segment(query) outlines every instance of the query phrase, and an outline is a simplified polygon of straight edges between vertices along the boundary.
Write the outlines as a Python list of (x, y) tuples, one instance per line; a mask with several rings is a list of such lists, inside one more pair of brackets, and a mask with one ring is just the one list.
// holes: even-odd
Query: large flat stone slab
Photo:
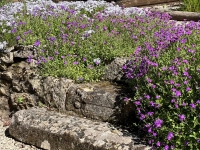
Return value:
[(49, 150), (110, 150), (147, 150), (151, 148), (141, 144), (136, 145), (132, 139), (132, 136), (126, 136), (120, 131), (116, 129), (111, 128), (110, 124), (101, 122), (93, 121), (83, 118), (67, 115), (60, 114), (53, 111), (49, 111), (44, 108), (33, 108), (26, 110), (21, 110), (17, 112), (13, 115), (11, 123), (9, 129), (10, 135), (16, 139), (25, 143), (37, 146), (37, 147)]

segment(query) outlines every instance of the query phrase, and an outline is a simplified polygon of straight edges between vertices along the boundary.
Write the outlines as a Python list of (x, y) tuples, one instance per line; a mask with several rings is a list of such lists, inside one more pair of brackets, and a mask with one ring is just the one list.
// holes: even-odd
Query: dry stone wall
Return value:
[[(19, 110), (26, 109), (33, 107), (44, 107), (63, 113), (76, 115), (102, 121), (119, 122), (126, 122), (135, 118), (134, 106), (130, 103), (124, 101), (125, 97), (132, 97), (133, 95), (125, 84), (113, 84), (107, 81), (103, 81), (98, 83), (88, 84), (75, 84), (73, 80), (65, 78), (43, 77), (39, 75), (36, 62), (37, 57), (37, 49), (31, 45), (30, 46), (16, 45), (16, 46), (2, 50), (0, 50), (0, 114), (4, 119), (8, 118), (10, 114)], [(125, 82), (123, 73), (121, 69), (122, 65), (129, 59), (124, 58), (122, 59), (116, 58), (111, 64), (106, 67), (107, 69), (105, 79), (111, 81), (118, 81)], [(32, 55), (32, 62), (28, 63), (28, 57)]]

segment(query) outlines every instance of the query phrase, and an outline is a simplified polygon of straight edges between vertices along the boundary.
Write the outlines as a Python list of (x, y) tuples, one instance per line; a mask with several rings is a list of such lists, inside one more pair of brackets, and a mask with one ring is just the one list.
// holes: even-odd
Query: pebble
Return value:
[(8, 131), (8, 127), (10, 126), (5, 126), (4, 128), (3, 123), (0, 119), (0, 150), (43, 150), (38, 148), (37, 148), (34, 146), (30, 145), (17, 141), (10, 136)]

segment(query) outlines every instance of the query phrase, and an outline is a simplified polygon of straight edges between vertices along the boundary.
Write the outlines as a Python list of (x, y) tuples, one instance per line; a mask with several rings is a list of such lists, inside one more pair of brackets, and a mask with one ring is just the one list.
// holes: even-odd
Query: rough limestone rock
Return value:
[(7, 97), (3, 96), (1, 96), (0, 99), (0, 119), (4, 120), (8, 120), (10, 113), (10, 111)]
[[(9, 111), (17, 111), (23, 109), (27, 109), (31, 107), (38, 106), (44, 106), (52, 109), (56, 111), (68, 114), (69, 113), (75, 113), (80, 116), (98, 120), (102, 121), (119, 122), (127, 122), (130, 120), (135, 119), (134, 116), (135, 116), (134, 111), (135, 109), (132, 103), (128, 103), (124, 101), (125, 97), (132, 97), (134, 96), (125, 85), (121, 84), (113, 84), (110, 82), (103, 82), (88, 84), (76, 84), (71, 80), (66, 78), (44, 77), (40, 76), (38, 72), (38, 66), (36, 62), (38, 57), (37, 53), (37, 49), (31, 45), (28, 46), (18, 45), (13, 46), (15, 47), (7, 48), (4, 50), (0, 51), (0, 97), (4, 96), (7, 101), (7, 106), (9, 106)], [(107, 68), (105, 76), (105, 80), (112, 81), (123, 82), (123, 76), (122, 68), (123, 64), (127, 61), (127, 58), (116, 58), (112, 63), (105, 67)], [(8, 112), (2, 114), (10, 114)], [(7, 109), (4, 109), (4, 113)]]
[[(124, 98), (128, 93), (129, 89), (125, 87), (121, 87), (117, 85), (113, 84), (111, 84), (108, 82), (102, 82), (101, 84), (97, 83), (98, 84), (85, 84), (75, 85), (71, 86), (71, 87), (67, 93), (66, 104), (66, 110), (75, 112), (80, 115), (88, 118), (95, 119), (103, 121), (111, 121), (116, 122), (120, 120), (122, 122), (126, 122), (131, 116), (135, 116), (133, 110), (128, 112), (125, 112), (124, 107), (128, 106), (124, 100)], [(132, 104), (128, 104), (129, 107)]]
[(34, 108), (30, 108), (32, 109), (18, 111), (12, 118), (11, 123), (9, 127), (9, 133), (16, 139), (25, 143), (28, 143), (47, 150), (58, 150), (56, 149), (63, 150), (147, 150), (150, 148), (142, 144), (136, 145), (132, 139), (132, 136), (127, 136), (123, 135), (123, 132), (111, 127), (108, 123), (95, 122), (87, 119), (71, 116), (63, 115), (59, 113), (56, 113), (52, 111), (48, 111), (44, 108), (40, 109)]
[(108, 66), (107, 64), (105, 71), (106, 73), (103, 78), (106, 80), (111, 81), (122, 82), (126, 82), (125, 74), (124, 73), (122, 69), (122, 66), (130, 60), (130, 58), (115, 58)]
[(30, 107), (37, 106), (37, 98), (38, 100), (37, 96), (26, 93), (14, 93), (12, 94), (11, 95), (11, 102), (14, 110), (18, 110), (32, 108)]

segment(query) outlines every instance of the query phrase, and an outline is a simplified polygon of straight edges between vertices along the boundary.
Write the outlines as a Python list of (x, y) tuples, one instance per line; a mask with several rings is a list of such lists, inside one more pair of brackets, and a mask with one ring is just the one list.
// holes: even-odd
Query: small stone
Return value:
[(12, 80), (12, 73), (10, 72), (5, 72), (1, 73), (1, 79), (4, 79), (8, 81)]
[(74, 106), (76, 109), (80, 109), (81, 107), (81, 106), (80, 102), (76, 101), (74, 104)]

